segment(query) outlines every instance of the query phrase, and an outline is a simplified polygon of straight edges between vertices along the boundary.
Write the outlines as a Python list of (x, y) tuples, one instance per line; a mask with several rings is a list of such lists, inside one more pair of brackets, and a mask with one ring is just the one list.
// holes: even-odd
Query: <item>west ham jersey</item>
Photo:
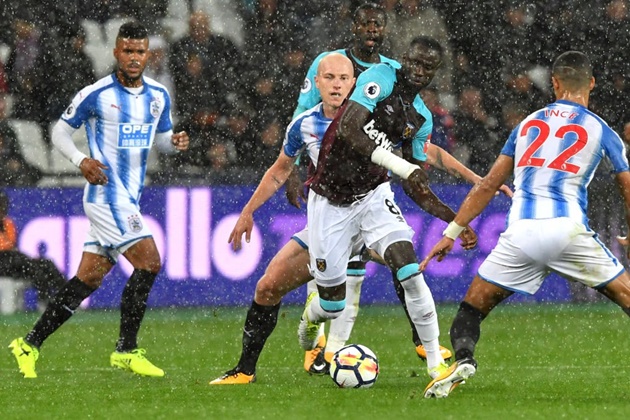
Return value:
[[(364, 135), (378, 145), (389, 150), (402, 147), (403, 143), (410, 143), (414, 158), (419, 161), (426, 161), (425, 149), (432, 133), (432, 118), (431, 113), (418, 95), (414, 97), (413, 103), (406, 103), (402, 98), (400, 85), (397, 81), (397, 70), (388, 64), (379, 64), (363, 72), (358, 79), (350, 100), (367, 108), (371, 112), (361, 133), (356, 135)], [(322, 143), (316, 172), (310, 181), (311, 187), (315, 192), (328, 198), (332, 203), (345, 204), (352, 201), (355, 196), (367, 193), (389, 179), (386, 169), (371, 162), (370, 157), (360, 155), (354, 151), (348, 141), (342, 141), (336, 138), (339, 121), (344, 111), (339, 111), (328, 130)]]
[(514, 159), (515, 192), (508, 218), (508, 224), (520, 219), (540, 219), (562, 217), (568, 217), (588, 226), (587, 209), (587, 187), (592, 179), (599, 162), (605, 157), (609, 159), (615, 173), (629, 170), (624, 144), (618, 135), (599, 117), (584, 107), (572, 102), (560, 100), (530, 115), (513, 130), (501, 152)]
[[(351, 53), (350, 49), (341, 49), (337, 50), (324, 52), (317, 56), (309, 68), (305, 79), (302, 86), (298, 100), (298, 106), (294, 115), (294, 119), (301, 110), (306, 110), (311, 108), (321, 101), (321, 96), (319, 91), (315, 85), (315, 78), (319, 64), (326, 55), (333, 53), (339, 53), (348, 57), (352, 62), (354, 70), (354, 77), (358, 78), (362, 72), (378, 63), (370, 63), (364, 62), (358, 59)], [(380, 63), (389, 63), (394, 69), (398, 69), (402, 66), (398, 62), (385, 56), (379, 55)]]
[(106, 185), (97, 185), (87, 184), (84, 191), (84, 201), (92, 203), (138, 203), (142, 192), (149, 153), (156, 133), (163, 133), (172, 129), (172, 122), (170, 112), (171, 103), (169, 95), (165, 87), (152, 79), (144, 77), (142, 90), (137, 94), (132, 93), (120, 84), (116, 77), (112, 74), (81, 90), (75, 97), (61, 118), (75, 129), (85, 123), (90, 156), (100, 161), (109, 168), (103, 170), (109, 180)]

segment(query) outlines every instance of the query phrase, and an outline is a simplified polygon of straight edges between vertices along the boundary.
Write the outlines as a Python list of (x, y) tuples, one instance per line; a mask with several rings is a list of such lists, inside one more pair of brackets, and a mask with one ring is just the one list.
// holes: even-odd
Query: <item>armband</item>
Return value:
[(461, 226), (456, 223), (457, 222), (452, 221), (448, 225), (444, 231), (443, 230), (443, 235), (453, 240), (455, 240), (465, 229), (466, 228)]

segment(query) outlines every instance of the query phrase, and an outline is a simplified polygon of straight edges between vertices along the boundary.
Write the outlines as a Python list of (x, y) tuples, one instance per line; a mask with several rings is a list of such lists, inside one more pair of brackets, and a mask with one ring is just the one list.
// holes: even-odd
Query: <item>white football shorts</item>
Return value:
[(532, 295), (538, 290), (549, 273), (556, 272), (568, 280), (582, 283), (591, 288), (602, 287), (623, 273), (624, 267), (598, 239), (596, 233), (587, 229), (584, 225), (569, 218), (564, 217), (549, 219), (525, 219), (514, 222), (502, 233), (496, 246), (479, 268), (478, 273), (485, 280), (512, 291)]
[(83, 251), (108, 257), (115, 261), (122, 254), (137, 242), (148, 237), (152, 237), (152, 233), (143, 218), (137, 205), (130, 203), (97, 204), (84, 202), (84, 210), (90, 222), (90, 226), (84, 246)]
[[(352, 243), (350, 257), (350, 261), (360, 261), (360, 256), (363, 249), (365, 245), (364, 244), (363, 239), (359, 237)], [(301, 247), (308, 250), (309, 249), (308, 242), (308, 225), (305, 228), (298, 232), (293, 235), (291, 239), (295, 240)]]
[(363, 198), (347, 206), (338, 206), (330, 204), (328, 200), (311, 190), (309, 194), (308, 207), (308, 239), (311, 268), (311, 273), (319, 285), (326, 287), (334, 287), (344, 282), (348, 260), (351, 254), (353, 245), (358, 241), (382, 256), (391, 244), (401, 241), (411, 242), (414, 232), (405, 220), (394, 199), (394, 195), (389, 183), (383, 183), (369, 193)]

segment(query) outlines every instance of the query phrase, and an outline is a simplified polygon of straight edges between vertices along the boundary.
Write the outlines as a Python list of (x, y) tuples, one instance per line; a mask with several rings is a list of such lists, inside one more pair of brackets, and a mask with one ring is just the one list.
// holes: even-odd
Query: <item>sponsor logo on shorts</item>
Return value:
[(316, 265), (317, 269), (321, 272), (323, 272), (326, 270), (327, 266), (326, 260), (325, 259), (317, 258), (316, 261)]
[(139, 215), (135, 214), (128, 217), (128, 221), (129, 227), (132, 232), (137, 233), (141, 231), (142, 229), (142, 223), (140, 219)]

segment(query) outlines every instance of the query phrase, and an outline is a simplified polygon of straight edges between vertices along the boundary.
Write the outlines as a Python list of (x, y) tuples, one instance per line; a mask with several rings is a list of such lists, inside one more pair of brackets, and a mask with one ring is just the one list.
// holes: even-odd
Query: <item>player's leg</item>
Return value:
[[(325, 323), (321, 323), (318, 332), (316, 348), (310, 350), (306, 350), (304, 354), (304, 361), (303, 365), (305, 370), (310, 373), (317, 374), (323, 373), (318, 369), (313, 367), (317, 362), (317, 366), (322, 364), (321, 360), (324, 356), (324, 349), (327, 345), (327, 341), (325, 331)], [(317, 292), (317, 286), (316, 281), (312, 280), (307, 283), (306, 298), (314, 292)]]
[(630, 276), (625, 270), (623, 273), (613, 280), (608, 283), (602, 288), (597, 288), (598, 291), (620, 306), (621, 309), (630, 317)]
[[(392, 278), (396, 293), (403, 307), (407, 319), (411, 327), (412, 341), (415, 347), (416, 353), (420, 359), (425, 360), (427, 359), (426, 351), (412, 321), (406, 306), (404, 288), (398, 279), (395, 273), (392, 273)], [(448, 360), (452, 357), (452, 353), (447, 347), (440, 346), (440, 351), (443, 359)]]
[(294, 240), (290, 240), (273, 258), (257, 285), (254, 299), (247, 313), (243, 329), (241, 357), (236, 367), (209, 383), (213, 385), (220, 384), (246, 384), (254, 381), (257, 363), (266, 341), (275, 328), (282, 297), (288, 293), (312, 279), (308, 269), (309, 257), (308, 251)]
[(448, 369), (428, 384), (425, 390), (425, 399), (434, 397), (441, 398), (447, 397), (454, 388), (476, 373), (477, 365), (474, 356), (475, 347), (480, 337), (480, 325), (492, 309), (505, 299), (513, 294), (513, 292), (486, 281), (477, 275), (473, 280), (460, 306), (451, 326), (450, 334), (456, 360)]
[(346, 289), (345, 285), (347, 264), (351, 253), (351, 246), (360, 233), (358, 220), (361, 216), (361, 206), (332, 206), (326, 198), (319, 195), (310, 190), (308, 206), (308, 230), (310, 262), (310, 267), (318, 287), (318, 292), (309, 295), (298, 329), (298, 341), (304, 350), (310, 350), (316, 347), (319, 328), (322, 322), (339, 317), (345, 306)]
[(427, 366), (429, 373), (433, 375), (444, 366), (444, 360), (440, 352), (438, 319), (434, 301), (431, 293), (418, 266), (417, 260), (411, 242), (405, 240), (401, 240), (390, 244), (384, 252), (384, 258), (404, 289), (405, 300), (407, 311), (425, 349), (427, 357)]
[(145, 350), (138, 347), (137, 337), (146, 311), (148, 298), (155, 280), (161, 268), (160, 256), (155, 243), (152, 237), (146, 237), (131, 244), (128, 248), (124, 247), (119, 250), (132, 265), (134, 269), (123, 290), (121, 298), (121, 312), (119, 338), (116, 344), (116, 349), (110, 356), (110, 364), (115, 367), (144, 376), (164, 377), (164, 371), (151, 363), (145, 356)]
[(33, 378), (37, 376), (35, 372), (35, 363), (39, 354), (39, 349), (46, 339), (58, 329), (72, 316), (83, 300), (92, 294), (100, 285), (105, 275), (111, 270), (113, 263), (108, 257), (89, 252), (84, 252), (79, 267), (77, 275), (65, 284), (54, 297), (29, 333), (23, 338), (14, 339), (10, 346), (17, 360), (21, 372), (27, 377)]
[(327, 373), (328, 365), (332, 359), (333, 354), (343, 347), (349, 339), (357, 316), (359, 311), (359, 306), (361, 289), (365, 275), (365, 270), (366, 262), (362, 261), (358, 257), (350, 260), (347, 268), (346, 291), (346, 303), (345, 308), (339, 317), (331, 320), (327, 343), (325, 349), (324, 357), (318, 361), (324, 373)]

